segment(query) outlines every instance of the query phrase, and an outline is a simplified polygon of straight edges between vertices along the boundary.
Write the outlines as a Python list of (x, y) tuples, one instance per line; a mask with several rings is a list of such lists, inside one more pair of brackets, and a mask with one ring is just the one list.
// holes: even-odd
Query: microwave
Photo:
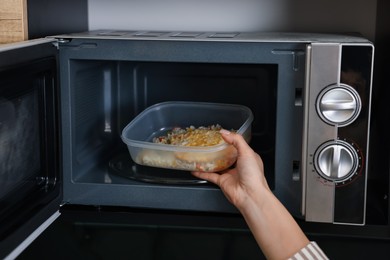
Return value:
[(38, 229), (50, 225), (60, 214), (60, 209), (68, 205), (128, 208), (196, 212), (239, 214), (216, 186), (195, 178), (187, 171), (165, 169), (138, 165), (130, 157), (126, 145), (121, 138), (122, 131), (129, 122), (150, 106), (169, 101), (210, 102), (246, 106), (253, 112), (250, 145), (263, 158), (266, 178), (271, 189), (293, 216), (306, 222), (352, 225), (366, 225), (369, 172), (369, 154), (371, 99), (374, 47), (371, 42), (361, 36), (302, 33), (232, 32), (185, 32), (97, 30), (87, 32), (53, 36), (0, 47), (0, 244), (3, 250)]

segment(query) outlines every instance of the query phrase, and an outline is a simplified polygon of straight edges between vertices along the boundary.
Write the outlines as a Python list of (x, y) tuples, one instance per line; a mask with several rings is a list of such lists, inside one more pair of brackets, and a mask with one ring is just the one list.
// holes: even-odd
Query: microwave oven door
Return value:
[(59, 209), (62, 198), (59, 133), (57, 67), (57, 49), (51, 39), (39, 39), (19, 43), (0, 45), (0, 259), (14, 259), (25, 248), (52, 222), (59, 216)]

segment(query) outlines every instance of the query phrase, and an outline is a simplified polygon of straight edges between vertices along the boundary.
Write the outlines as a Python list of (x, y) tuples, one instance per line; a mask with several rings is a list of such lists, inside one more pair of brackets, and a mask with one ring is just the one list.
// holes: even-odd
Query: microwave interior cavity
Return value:
[[(64, 203), (76, 204), (105, 205), (204, 211), (236, 212), (215, 186), (195, 179), (189, 172), (160, 169), (138, 165), (131, 161), (126, 146), (120, 138), (121, 131), (137, 115), (151, 105), (166, 101), (192, 101), (237, 104), (249, 107), (254, 115), (250, 145), (261, 155), (265, 163), (266, 177), (274, 192), (299, 215), (301, 191), (300, 173), (301, 165), (302, 120), (303, 112), (302, 102), (305, 80), (307, 43), (286, 41), (256, 42), (246, 40), (232, 41), (221, 38), (197, 41), (182, 39), (157, 40), (153, 38), (117, 39), (99, 34), (97, 38), (80, 38), (62, 39), (59, 43), (63, 163), (64, 179)], [(100, 189), (99, 194), (76, 196), (86, 186)], [(112, 194), (113, 186), (118, 194), (115, 198), (104, 194)], [(199, 193), (208, 194), (211, 199), (202, 199)], [(189, 197), (193, 203), (184, 203)], [(294, 199), (289, 195), (294, 192)]]
[[(110, 61), (100, 61), (71, 60), (70, 65), (70, 96), (69, 113), (73, 135), (72, 150), (72, 182), (81, 183), (98, 183), (105, 182), (105, 176), (110, 161), (115, 160), (130, 160), (127, 149), (120, 138), (121, 131), (134, 117), (146, 108), (154, 104), (166, 101), (188, 101), (211, 102), (245, 105), (251, 109), (255, 119), (252, 124), (252, 133), (251, 144), (263, 157), (266, 162), (267, 172), (267, 177), (272, 188), (274, 184), (274, 164), (277, 92), (277, 64), (245, 64), (156, 62)], [(122, 171), (114, 165), (114, 173), (133, 180), (134, 174), (146, 174), (150, 172), (149, 178), (169, 176), (169, 170), (151, 168), (131, 163)], [(176, 175), (177, 179), (183, 178), (186, 182), (190, 176), (190, 172), (178, 171)], [(116, 180), (120, 183), (126, 180), (121, 178)], [(100, 168), (96, 162), (103, 162)], [(131, 173), (125, 171), (139, 171)], [(155, 183), (159, 182), (156, 178)]]

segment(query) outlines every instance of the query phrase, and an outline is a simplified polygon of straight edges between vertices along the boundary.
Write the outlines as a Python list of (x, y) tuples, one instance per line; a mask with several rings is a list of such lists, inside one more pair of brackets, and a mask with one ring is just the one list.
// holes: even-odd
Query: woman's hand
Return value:
[(220, 130), (221, 134), (226, 143), (233, 145), (237, 150), (238, 155), (235, 167), (219, 173), (199, 172), (193, 172), (192, 174), (197, 177), (206, 180), (219, 186), (229, 201), (238, 208), (242, 207), (247, 197), (255, 193), (256, 190), (265, 188), (269, 190), (264, 174), (263, 162), (259, 155), (253, 151), (253, 150), (247, 143), (241, 135), (224, 130)]
[(222, 136), (226, 142), (234, 146), (237, 150), (238, 155), (235, 167), (219, 173), (193, 172), (193, 175), (213, 183), (219, 186), (229, 201), (240, 211), (267, 259), (287, 259), (310, 243), (292, 216), (276, 197), (269, 188), (264, 175), (264, 169), (262, 160), (258, 154), (254, 152), (246, 142), (241, 135), (229, 132), (225, 130), (221, 130)]

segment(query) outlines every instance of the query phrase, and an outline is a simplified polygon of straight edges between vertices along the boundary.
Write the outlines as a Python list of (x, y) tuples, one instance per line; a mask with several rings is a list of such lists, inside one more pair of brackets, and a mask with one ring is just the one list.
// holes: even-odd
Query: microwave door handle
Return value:
[(5, 260), (12, 260), (17, 258), (34, 240), (44, 231), (59, 217), (61, 213), (57, 211), (51, 216), (28, 236), (25, 240), (21, 243), (9, 254), (3, 259)]

